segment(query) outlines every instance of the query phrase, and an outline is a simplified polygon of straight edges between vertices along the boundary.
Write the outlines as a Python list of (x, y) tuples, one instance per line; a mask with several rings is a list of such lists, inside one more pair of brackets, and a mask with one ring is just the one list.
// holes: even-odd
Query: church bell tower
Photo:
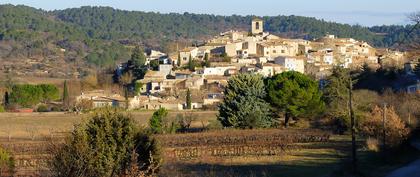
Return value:
[(252, 34), (259, 34), (263, 33), (263, 20), (258, 18), (254, 18), (252, 21), (252, 31), (251, 29)]

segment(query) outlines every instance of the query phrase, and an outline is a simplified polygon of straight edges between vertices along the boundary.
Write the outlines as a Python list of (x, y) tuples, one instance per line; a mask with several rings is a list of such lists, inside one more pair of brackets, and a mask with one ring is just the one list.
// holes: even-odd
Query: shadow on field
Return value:
[(342, 163), (348, 156), (350, 141), (341, 139), (335, 140), (334, 139), (325, 143), (316, 143), (302, 144), (299, 149), (294, 150), (280, 157), (264, 157), (273, 161), (269, 162), (264, 162), (258, 161), (258, 157), (254, 157), (249, 160), (243, 160), (239, 163), (235, 163), (229, 164), (229, 160), (224, 160), (224, 163), (211, 162), (193, 163), (185, 163), (181, 162), (170, 164), (165, 164), (159, 176), (168, 176), (191, 177), (195, 176), (206, 177), (216, 177), (220, 176), (233, 177), (258, 177), (262, 176), (285, 177), (325, 177), (332, 176), (342, 167)]
[(339, 162), (329, 163), (312, 163), (310, 164), (306, 162), (297, 162), (292, 164), (285, 164), (279, 163), (273, 164), (259, 165), (255, 164), (239, 165), (217, 165), (209, 164), (177, 165), (173, 165), (169, 167), (162, 171), (161, 176), (180, 176), (191, 177), (195, 176), (208, 177), (216, 177), (220, 176), (233, 177), (258, 177), (262, 176), (289, 177), (305, 177), (309, 176), (313, 177), (330, 176), (331, 173), (339, 167)]

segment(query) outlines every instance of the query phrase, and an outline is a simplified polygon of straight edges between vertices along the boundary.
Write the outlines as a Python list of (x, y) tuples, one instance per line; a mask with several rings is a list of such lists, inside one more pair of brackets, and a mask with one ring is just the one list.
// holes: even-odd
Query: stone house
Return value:
[(140, 90), (141, 93), (144, 94), (151, 94), (155, 93), (160, 92), (163, 90), (162, 87), (161, 88), (163, 82), (166, 78), (166, 74), (162, 72), (156, 71), (152, 71), (148, 70), (144, 77), (144, 78), (138, 81), (139, 82), (143, 84), (143, 86)]
[(181, 65), (184, 65), (188, 63), (191, 56), (192, 61), (193, 60), (197, 57), (198, 53), (198, 48), (196, 47), (188, 47), (184, 49), (179, 52), (179, 56), (181, 60)]

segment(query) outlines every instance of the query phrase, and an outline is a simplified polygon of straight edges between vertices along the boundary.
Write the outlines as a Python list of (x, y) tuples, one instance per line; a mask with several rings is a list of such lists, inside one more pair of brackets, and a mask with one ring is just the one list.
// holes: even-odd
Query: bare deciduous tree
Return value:
[[(420, 56), (420, 38), (418, 37), (414, 37), (418, 35), (415, 35), (407, 45), (408, 53), (408, 57), (411, 58), (418, 59)], [(419, 12), (415, 12), (408, 15), (408, 17), (409, 21), (413, 23), (413, 25), (410, 30), (406, 33), (407, 38), (411, 38), (409, 37), (413, 35), (412, 34), (416, 29), (420, 28), (420, 10)]]
[(408, 15), (408, 19), (412, 22), (416, 24), (419, 24), (420, 22), (420, 10), (419, 12), (415, 12)]

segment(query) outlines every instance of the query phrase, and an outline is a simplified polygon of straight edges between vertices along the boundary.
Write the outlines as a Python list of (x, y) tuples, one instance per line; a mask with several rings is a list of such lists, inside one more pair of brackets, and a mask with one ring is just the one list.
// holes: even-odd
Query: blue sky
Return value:
[(253, 1), (247, 0), (113, 0), (115, 1), (107, 0), (1, 0), (0, 4), (22, 4), (34, 7), (48, 10), (61, 9), (91, 5), (92, 6), (109, 6), (120, 9), (131, 10), (162, 12), (160, 13), (176, 12), (180, 13), (187, 12), (205, 14), (230, 15), (234, 14), (241, 15), (256, 15), (260, 16), (291, 15), (309, 16), (336, 22), (352, 24), (360, 24), (366, 26), (388, 24), (407, 24), (406, 14), (416, 11), (420, 11), (420, 0), (257, 0)]

